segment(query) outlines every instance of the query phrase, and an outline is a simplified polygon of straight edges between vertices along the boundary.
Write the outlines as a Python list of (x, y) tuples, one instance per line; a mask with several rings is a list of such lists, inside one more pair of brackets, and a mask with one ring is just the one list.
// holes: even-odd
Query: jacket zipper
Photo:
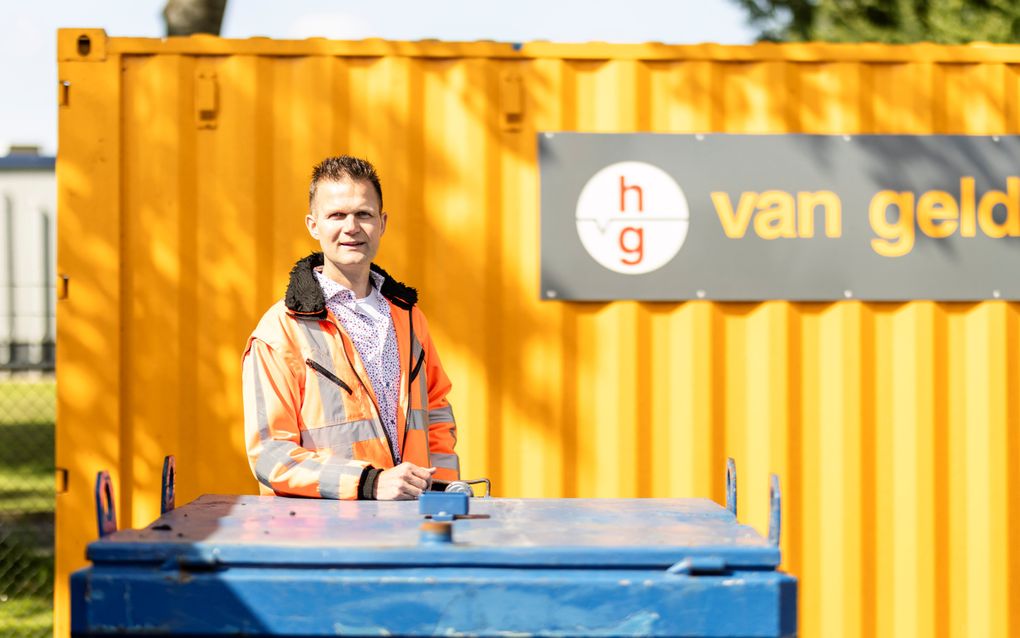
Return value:
[(322, 365), (310, 358), (306, 360), (306, 364), (317, 372), (342, 388), (350, 395), (353, 394), (352, 388), (341, 379)]
[(424, 349), (422, 349), (417, 362), (414, 366), (410, 376), (410, 380), (409, 383), (413, 383), (417, 376), (419, 372), (425, 356)]
[[(417, 363), (414, 364), (409, 374), (407, 394), (407, 408), (405, 416), (405, 429), (401, 447), (406, 450), (406, 441), (408, 432), (410, 428), (411, 411), (412, 400), (411, 396), (412, 390), (412, 385), (419, 372), (424, 359), (425, 353), (424, 348), (422, 348)], [(413, 358), (414, 329), (413, 322), (413, 311), (409, 307), (408, 311), (409, 331), (409, 366)], [(421, 408), (427, 410), (427, 405)]]
[[(411, 396), (413, 383), (419, 372), (424, 359), (424, 349), (421, 350), (417, 364), (415, 364), (412, 371), (409, 376), (408, 387), (408, 400), (405, 418), (405, 429), (402, 444), (402, 448), (406, 448), (406, 442), (407, 434), (410, 428), (411, 411)], [(427, 406), (423, 406), (423, 409), (427, 410)], [(409, 347), (413, 347), (413, 340), (412, 343)]]

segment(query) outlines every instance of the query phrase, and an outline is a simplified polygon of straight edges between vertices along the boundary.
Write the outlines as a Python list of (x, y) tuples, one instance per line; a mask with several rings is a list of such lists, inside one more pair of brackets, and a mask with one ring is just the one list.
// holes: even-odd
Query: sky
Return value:
[[(635, 42), (748, 44), (754, 41), (754, 32), (732, 0), (460, 0), (228, 0), (221, 36), (231, 38), (262, 36), (283, 39), (318, 37), (353, 39), (376, 37), (398, 40), (438, 39), (452, 41), (489, 40), (519, 42), (542, 40), (561, 42)], [(161, 13), (166, 0), (0, 0), (0, 155), (5, 155), (10, 145), (38, 145), (49, 156), (57, 151), (56, 126), (56, 29), (66, 27), (99, 27), (112, 36), (162, 37), (165, 31)]]

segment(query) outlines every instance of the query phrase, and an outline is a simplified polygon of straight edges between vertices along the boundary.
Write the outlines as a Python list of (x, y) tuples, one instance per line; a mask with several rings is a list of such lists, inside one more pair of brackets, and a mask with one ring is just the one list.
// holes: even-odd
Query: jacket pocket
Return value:
[(353, 394), (352, 388), (346, 383), (332, 372), (317, 362), (310, 358), (306, 359), (306, 364), (320, 375), (339, 386), (350, 395)]

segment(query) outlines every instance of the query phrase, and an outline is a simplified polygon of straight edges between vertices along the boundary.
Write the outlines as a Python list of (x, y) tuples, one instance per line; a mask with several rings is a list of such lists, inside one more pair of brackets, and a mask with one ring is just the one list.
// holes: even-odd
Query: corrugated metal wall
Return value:
[(1020, 133), (1020, 47), (761, 45), (749, 47), (472, 44), (189, 39), (109, 39), (100, 31), (66, 30), (60, 32), (60, 157), (59, 270), (70, 277), (70, 297), (60, 302), (58, 466), (68, 469), (67, 490), (58, 496), (58, 636), (67, 630), (66, 575), (83, 564), (84, 544), (93, 537), (92, 481), (97, 468), (111, 468), (117, 484), (122, 525), (143, 526), (157, 516), (161, 456), (177, 454), (181, 502), (205, 492), (254, 491), (243, 453), (239, 361), (244, 340), (263, 310), (281, 295), (291, 263), (314, 247), (302, 227), (309, 167), (323, 156), (344, 151), (372, 158), (383, 176), (390, 225), (379, 262), (423, 291), (423, 304), (452, 380), (465, 475), (492, 477), (498, 494), (517, 496), (709, 496), (722, 501), (724, 458), (739, 460), (742, 519), (767, 529), (767, 473), (779, 472), (784, 484), (784, 568), (801, 578), (801, 634), (806, 637), (1005, 636), (1020, 633), (1020, 551), (1011, 546), (1020, 518), (1020, 309), (1006, 302), (867, 304), (562, 303), (538, 301), (539, 230), (536, 132), (943, 133)]

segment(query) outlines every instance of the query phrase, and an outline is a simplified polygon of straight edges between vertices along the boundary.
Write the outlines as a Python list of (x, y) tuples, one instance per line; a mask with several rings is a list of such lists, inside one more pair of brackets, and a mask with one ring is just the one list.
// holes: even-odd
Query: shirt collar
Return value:
[[(323, 292), (324, 299), (327, 304), (334, 300), (344, 303), (350, 304), (356, 301), (356, 295), (352, 290), (333, 280), (321, 272), (321, 266), (312, 270)], [(374, 293), (381, 293), (381, 288), (385, 279), (380, 274), (370, 270), (370, 289), (368, 297), (374, 296)]]

